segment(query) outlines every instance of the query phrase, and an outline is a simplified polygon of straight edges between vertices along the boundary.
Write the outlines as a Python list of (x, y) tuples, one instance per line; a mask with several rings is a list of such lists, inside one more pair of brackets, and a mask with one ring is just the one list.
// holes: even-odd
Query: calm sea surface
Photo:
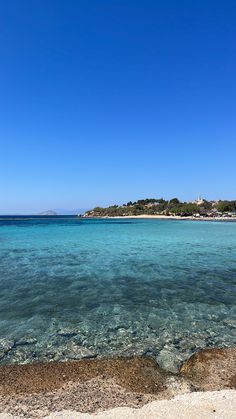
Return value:
[(155, 357), (162, 366), (173, 371), (180, 363), (198, 349), (205, 347), (224, 347), (236, 345), (236, 222), (206, 222), (159, 220), (105, 220), (51, 217), (40, 219), (1, 218), (0, 223), (0, 363), (22, 363), (43, 360), (55, 360), (78, 359), (86, 357), (125, 356), (146, 354)]

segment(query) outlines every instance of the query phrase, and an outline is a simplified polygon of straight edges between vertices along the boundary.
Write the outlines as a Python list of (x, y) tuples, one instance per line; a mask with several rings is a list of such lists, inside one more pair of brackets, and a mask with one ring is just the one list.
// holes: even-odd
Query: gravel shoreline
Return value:
[[(159, 367), (155, 360), (147, 357), (120, 358), (57, 362), (22, 365), (6, 365), (0, 367), (0, 412), (3, 418), (54, 418), (84, 418), (92, 416), (77, 416), (81, 414), (89, 414), (99, 418), (106, 417), (146, 417), (141, 415), (147, 415), (146, 408), (153, 412), (157, 412), (160, 406), (151, 403), (165, 402), (162, 406), (172, 409), (172, 399), (180, 406), (178, 397), (185, 395), (187, 398), (182, 400), (190, 408), (194, 400), (198, 401), (201, 392), (216, 392), (213, 398), (217, 408), (221, 390), (227, 391), (236, 389), (236, 349), (215, 349), (203, 350), (195, 354), (187, 361), (183, 365), (178, 374), (168, 372)], [(125, 416), (119, 412), (121, 408), (125, 410)], [(235, 400), (235, 393), (227, 393), (229, 397), (233, 394)], [(226, 404), (223, 396), (222, 406)], [(201, 408), (205, 409), (204, 401)], [(192, 416), (177, 416), (187, 418)]]

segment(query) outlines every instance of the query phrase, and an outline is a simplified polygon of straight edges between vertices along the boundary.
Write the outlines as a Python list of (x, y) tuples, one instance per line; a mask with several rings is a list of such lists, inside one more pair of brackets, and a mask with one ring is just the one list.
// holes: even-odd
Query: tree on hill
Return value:
[(180, 202), (178, 198), (174, 198), (170, 200), (168, 204), (169, 207), (173, 207), (179, 204), (180, 204)]
[(210, 201), (204, 200), (202, 204), (199, 205), (199, 208), (205, 210), (211, 210), (212, 208), (212, 203)]
[(218, 211), (223, 213), (226, 212), (230, 212), (235, 210), (235, 208), (233, 202), (235, 201), (219, 201), (218, 205), (217, 207)]
[(170, 212), (175, 214), (178, 215), (186, 216), (190, 216), (196, 213), (199, 213), (199, 209), (197, 205), (193, 203), (182, 203), (184, 204), (179, 204), (179, 205), (172, 208), (171, 208)]

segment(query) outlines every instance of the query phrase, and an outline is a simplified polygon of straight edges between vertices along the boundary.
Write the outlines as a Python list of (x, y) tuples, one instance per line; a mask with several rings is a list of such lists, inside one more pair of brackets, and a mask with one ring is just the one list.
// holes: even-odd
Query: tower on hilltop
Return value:
[(197, 200), (195, 202), (197, 205), (201, 205), (204, 201), (204, 199), (203, 199), (201, 194), (199, 194)]

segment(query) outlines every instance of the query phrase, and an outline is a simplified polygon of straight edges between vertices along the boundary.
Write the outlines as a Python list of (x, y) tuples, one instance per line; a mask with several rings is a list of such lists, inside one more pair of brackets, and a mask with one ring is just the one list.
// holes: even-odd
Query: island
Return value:
[(37, 215), (44, 216), (54, 216), (58, 215), (56, 211), (52, 210), (49, 210), (42, 212)]

